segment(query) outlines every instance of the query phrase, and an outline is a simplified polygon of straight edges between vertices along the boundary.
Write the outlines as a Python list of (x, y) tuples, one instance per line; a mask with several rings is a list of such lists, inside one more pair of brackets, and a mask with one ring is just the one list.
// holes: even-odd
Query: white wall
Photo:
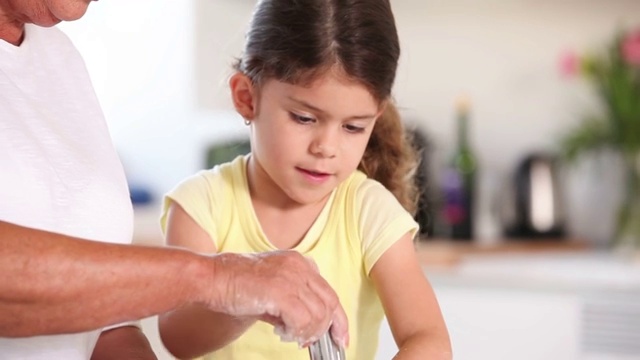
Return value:
[[(530, 0), (398, 0), (393, 2), (401, 39), (403, 53), (396, 86), (396, 94), (400, 104), (432, 134), (442, 158), (451, 150), (455, 133), (453, 107), (456, 96), (462, 92), (468, 93), (473, 101), (472, 137), (481, 165), (481, 214), (489, 214), (490, 196), (500, 191), (501, 181), (513, 167), (515, 162), (527, 151), (553, 148), (560, 134), (578, 121), (581, 115), (597, 107), (595, 98), (586, 84), (561, 78), (558, 68), (559, 55), (569, 49), (581, 51), (600, 46), (621, 26), (630, 25), (640, 26), (640, 2), (632, 0), (601, 1), (597, 0), (534, 1)], [(567, 192), (570, 227), (573, 233), (602, 242), (608, 240), (613, 224), (612, 214), (619, 198), (617, 166), (606, 158), (595, 163), (588, 163), (570, 172), (565, 187)], [(483, 226), (479, 233), (489, 235), (490, 230)]]
[[(246, 134), (246, 129), (231, 107), (225, 92), (218, 97), (227, 105), (214, 108), (201, 108), (197, 101), (200, 72), (196, 67), (197, 40), (204, 42), (196, 33), (197, 6), (209, 2), (216, 15), (207, 20), (213, 38), (209, 40), (219, 49), (225, 49), (232, 28), (244, 26), (251, 7), (250, 1), (245, 3), (246, 9), (237, 12), (242, 20), (234, 19), (233, 8), (222, 1), (199, 1), (138, 0), (132, 1), (103, 1), (91, 4), (87, 15), (79, 21), (60, 25), (70, 36), (84, 56), (106, 115), (114, 141), (132, 182), (148, 186), (159, 196), (185, 177), (204, 166), (204, 149), (210, 141), (223, 137)], [(242, 40), (242, 29), (237, 32), (238, 50), (217, 53), (205, 60), (213, 71), (227, 69), (231, 56), (239, 51)], [(211, 86), (223, 90), (224, 79), (221, 75)], [(210, 67), (202, 65), (201, 69), (208, 72)]]
[[(441, 157), (450, 151), (454, 133), (452, 104), (459, 93), (466, 92), (473, 101), (472, 140), (481, 160), (483, 189), (496, 191), (500, 180), (525, 151), (553, 146), (560, 133), (579, 119), (579, 114), (595, 106), (594, 98), (585, 85), (564, 80), (558, 75), (557, 62), (560, 52), (569, 48), (580, 50), (600, 44), (621, 24), (640, 24), (640, 1), (628, 0), (540, 0), (393, 0), (403, 51), (395, 91), (397, 100), (407, 116), (429, 131)], [(203, 164), (203, 148), (209, 141), (229, 133), (245, 133), (241, 121), (231, 110), (225, 83), (233, 57), (239, 55), (245, 26), (250, 16), (252, 1), (221, 0), (207, 1), (136, 0), (92, 2), (90, 11), (83, 20), (63, 26), (85, 56), (117, 145), (132, 182), (147, 184), (157, 193), (162, 193)], [(610, 221), (601, 217), (616, 204), (615, 181), (591, 175), (616, 170), (606, 161), (575, 171), (569, 183), (570, 208), (573, 212), (572, 228), (579, 234), (604, 239), (610, 231)], [(480, 206), (487, 210), (490, 199), (485, 195)], [(594, 191), (587, 187), (604, 183)], [(600, 203), (599, 210), (587, 205)]]

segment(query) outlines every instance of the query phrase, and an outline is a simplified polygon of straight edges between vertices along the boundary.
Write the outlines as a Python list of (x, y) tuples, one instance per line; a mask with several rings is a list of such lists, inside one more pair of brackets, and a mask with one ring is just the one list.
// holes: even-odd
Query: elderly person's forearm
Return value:
[[(339, 338), (347, 338), (347, 319), (335, 293), (309, 262), (296, 252), (277, 252), (255, 256), (236, 254), (204, 255), (173, 247), (151, 247), (108, 244), (80, 239), (0, 222), (0, 273), (15, 275), (0, 277), (0, 337), (23, 337), (39, 335), (80, 332), (163, 313), (189, 305), (201, 305), (212, 311), (237, 316), (253, 316), (280, 325), (305, 339), (321, 336), (331, 322)], [(306, 295), (299, 298), (294, 295), (302, 293)]]
[(198, 255), (184, 250), (108, 244), (83, 240), (0, 222), (0, 273), (13, 275), (0, 277), (0, 337), (20, 337), (85, 331), (121, 322), (138, 319), (164, 312), (202, 297), (200, 288), (206, 279), (209, 283), (213, 276), (211, 269)]

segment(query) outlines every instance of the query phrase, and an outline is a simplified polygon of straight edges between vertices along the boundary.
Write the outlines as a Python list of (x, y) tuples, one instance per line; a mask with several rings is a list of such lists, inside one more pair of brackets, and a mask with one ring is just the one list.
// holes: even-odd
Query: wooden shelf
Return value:
[(589, 251), (593, 247), (582, 239), (564, 238), (560, 239), (506, 239), (494, 242), (490, 244), (482, 244), (474, 242), (465, 242), (457, 240), (441, 239), (436, 239), (422, 240), (417, 242), (417, 252), (419, 260), (423, 265), (432, 266), (451, 266), (463, 261), (466, 256), (506, 254), (560, 253)]

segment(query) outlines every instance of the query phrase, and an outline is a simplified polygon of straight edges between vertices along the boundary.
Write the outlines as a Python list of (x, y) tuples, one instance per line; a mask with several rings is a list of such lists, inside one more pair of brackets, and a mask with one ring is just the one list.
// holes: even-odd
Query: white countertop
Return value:
[(472, 287), (485, 286), (505, 288), (556, 291), (597, 291), (640, 292), (640, 261), (611, 252), (594, 250), (575, 253), (501, 254), (468, 256), (455, 266), (443, 269), (425, 266), (425, 272), (435, 286), (451, 285)]

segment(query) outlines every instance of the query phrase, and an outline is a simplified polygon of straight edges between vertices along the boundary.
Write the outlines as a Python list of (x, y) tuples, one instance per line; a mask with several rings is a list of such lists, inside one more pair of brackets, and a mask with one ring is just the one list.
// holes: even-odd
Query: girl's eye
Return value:
[(359, 133), (364, 132), (365, 128), (363, 127), (347, 124), (343, 126), (348, 132), (353, 133)]
[(306, 116), (295, 114), (297, 113), (289, 112), (290, 116), (293, 120), (302, 124), (308, 124), (314, 122), (315, 120), (314, 118)]

